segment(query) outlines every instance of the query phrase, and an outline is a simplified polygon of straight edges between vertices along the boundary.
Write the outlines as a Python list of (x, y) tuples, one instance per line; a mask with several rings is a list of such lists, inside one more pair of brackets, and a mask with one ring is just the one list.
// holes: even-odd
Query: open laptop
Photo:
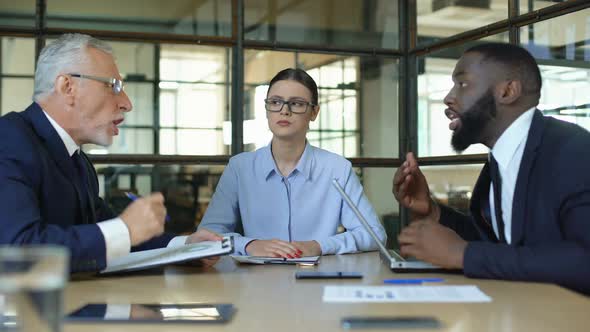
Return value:
[(378, 237), (370, 226), (367, 221), (336, 179), (333, 179), (332, 182), (334, 186), (353, 211), (369, 234), (378, 245), (381, 255), (382, 260), (389, 265), (390, 269), (395, 272), (411, 273), (424, 272), (448, 272), (450, 271), (437, 266), (424, 262), (416, 260), (405, 260), (400, 254), (393, 250), (388, 250), (380, 241)]

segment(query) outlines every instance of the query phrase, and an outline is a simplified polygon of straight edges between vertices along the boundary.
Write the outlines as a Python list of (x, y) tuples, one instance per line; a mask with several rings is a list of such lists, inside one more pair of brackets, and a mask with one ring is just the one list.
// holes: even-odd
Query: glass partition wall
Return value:
[(288, 67), (304, 68), (317, 81), (320, 91), (320, 116), (310, 127), (308, 138), (312, 144), (350, 158), (387, 230), (393, 247), (398, 230), (408, 220), (391, 195), (391, 178), (408, 150), (416, 153), (437, 199), (463, 210), (488, 150), (477, 145), (458, 156), (449, 146), (450, 135), (442, 101), (451, 85), (451, 73), (464, 48), (486, 41), (500, 41), (523, 45), (538, 58), (544, 79), (540, 108), (544, 113), (590, 128), (590, 101), (587, 93), (590, 82), (590, 2), (582, 0), (557, 1), (517, 0), (244, 0), (102, 1), (30, 0), (26, 1), (0, 1), (0, 112), (21, 111), (31, 102), (35, 60), (42, 46), (66, 31), (88, 33), (111, 43), (135, 110), (127, 114), (121, 133), (110, 147), (85, 146), (99, 173), (101, 194), (116, 211), (129, 204), (122, 193), (131, 190), (143, 195), (153, 191), (163, 191), (173, 220), (168, 226), (172, 232), (188, 232), (199, 222), (230, 155), (254, 150), (270, 142), (263, 102), (270, 80), (278, 71)]

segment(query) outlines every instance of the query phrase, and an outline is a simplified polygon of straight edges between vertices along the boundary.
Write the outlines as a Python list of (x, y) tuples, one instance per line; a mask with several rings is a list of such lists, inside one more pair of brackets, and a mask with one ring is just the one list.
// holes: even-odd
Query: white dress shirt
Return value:
[[(501, 204), (502, 216), (504, 223), (504, 232), (507, 243), (511, 244), (511, 234), (513, 199), (515, 187), (521, 162), (529, 131), (536, 108), (533, 107), (520, 116), (504, 131), (495, 144), (490, 152), (497, 161), (501, 178)], [(489, 199), (490, 211), (495, 211), (493, 185), (490, 185)], [(492, 223), (495, 234), (499, 237), (498, 226), (495, 213), (490, 213), (492, 218)]]
[[(106, 259), (107, 265), (113, 259), (124, 256), (130, 253), (131, 244), (129, 230), (121, 218), (117, 217), (106, 221), (98, 222), (97, 225), (100, 229), (105, 240), (106, 254)], [(80, 148), (68, 133), (44, 111), (47, 118), (62, 140), (67, 150), (70, 157), (72, 157), (74, 153), (79, 153)]]
[[(129, 230), (121, 218), (117, 217), (112, 219), (96, 223), (101, 231), (105, 240), (106, 256), (106, 260), (107, 266), (111, 260), (130, 254), (131, 246)], [(67, 150), (70, 157), (75, 153), (79, 153), (80, 148), (69, 134), (47, 113), (43, 111), (45, 115), (62, 140)], [(189, 236), (176, 236), (168, 243), (167, 247), (175, 247), (184, 245), (188, 237)]]

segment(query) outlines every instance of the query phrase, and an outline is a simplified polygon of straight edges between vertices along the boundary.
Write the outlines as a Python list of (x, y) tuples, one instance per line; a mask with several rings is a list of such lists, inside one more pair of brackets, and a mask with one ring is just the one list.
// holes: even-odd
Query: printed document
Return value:
[(354, 302), (360, 303), (371, 302), (375, 303), (400, 302), (490, 302), (492, 299), (480, 290), (477, 286), (471, 285), (446, 285), (442, 286), (324, 286), (323, 302), (355, 303)]

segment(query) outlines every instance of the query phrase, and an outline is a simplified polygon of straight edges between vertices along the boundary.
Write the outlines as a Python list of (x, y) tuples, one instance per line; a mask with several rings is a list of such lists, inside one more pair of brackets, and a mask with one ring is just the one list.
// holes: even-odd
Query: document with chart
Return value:
[(323, 301), (328, 302), (349, 303), (354, 302), (358, 303), (369, 302), (379, 303), (396, 302), (490, 302), (492, 299), (480, 290), (477, 286), (471, 285), (447, 285), (443, 286), (324, 286)]
[(233, 237), (224, 237), (222, 241), (208, 241), (189, 244), (175, 247), (163, 248), (133, 252), (126, 256), (113, 260), (105, 269), (100, 272), (102, 274), (118, 272), (141, 270), (167, 264), (184, 262), (209, 257), (231, 254), (233, 249)]

